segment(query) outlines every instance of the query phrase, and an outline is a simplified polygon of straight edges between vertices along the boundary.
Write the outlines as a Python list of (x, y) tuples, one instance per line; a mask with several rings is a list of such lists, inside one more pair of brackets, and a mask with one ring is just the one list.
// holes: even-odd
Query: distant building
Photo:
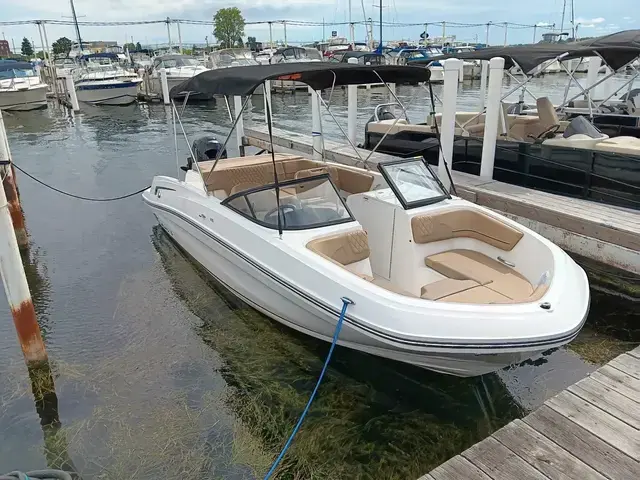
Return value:
[(9, 44), (10, 43), (6, 40), (0, 40), (0, 57), (6, 56), (10, 56), (12, 52), (11, 52)]

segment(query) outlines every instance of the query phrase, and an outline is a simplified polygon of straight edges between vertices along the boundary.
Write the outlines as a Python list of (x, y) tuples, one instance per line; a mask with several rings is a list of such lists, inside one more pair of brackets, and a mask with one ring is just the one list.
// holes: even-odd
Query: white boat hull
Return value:
[[(322, 299), (327, 295), (318, 295), (294, 280), (290, 280), (245, 253), (241, 246), (232, 245), (221, 235), (223, 231), (227, 239), (235, 227), (225, 215), (212, 210), (208, 211), (185, 190), (180, 193), (171, 193), (181, 189), (180, 185), (160, 176), (160, 183), (155, 180), (152, 189), (143, 193), (143, 199), (151, 208), (163, 229), (192, 257), (205, 268), (218, 281), (251, 306), (271, 318), (307, 335), (330, 342), (332, 338), (341, 304), (338, 295), (331, 306)], [(482, 375), (535, 356), (543, 351), (566, 343), (577, 335), (579, 328), (560, 339), (539, 341), (518, 345), (495, 344), (482, 346), (451, 342), (421, 342), (392, 335), (393, 331), (375, 329), (375, 323), (346, 319), (338, 343), (346, 347), (383, 357), (415, 365), (438, 372), (464, 377)], [(377, 316), (385, 316), (394, 309), (379, 299), (369, 299), (374, 303), (365, 305), (356, 300), (356, 308), (377, 310)], [(359, 298), (346, 286), (336, 285), (344, 296)], [(276, 251), (264, 253), (273, 262), (277, 261)], [(208, 217), (199, 212), (207, 211)]]
[(0, 89), (0, 109), (8, 111), (28, 111), (43, 108), (47, 106), (46, 91), (47, 93), (47, 85), (44, 84), (23, 89)]
[(79, 82), (76, 86), (76, 92), (78, 101), (96, 105), (128, 105), (136, 101), (141, 80), (139, 79), (125, 79), (113, 81), (114, 80), (97, 81)]

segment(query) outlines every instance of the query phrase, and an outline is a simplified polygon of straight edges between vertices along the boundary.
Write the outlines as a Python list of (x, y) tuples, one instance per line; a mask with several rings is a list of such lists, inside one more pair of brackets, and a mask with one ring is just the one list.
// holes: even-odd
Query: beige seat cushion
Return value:
[(262, 185), (254, 182), (244, 182), (246, 183), (241, 183), (237, 184), (231, 188), (230, 195), (230, 196), (235, 194), (235, 193), (247, 190), (261, 186)]
[(478, 286), (449, 296), (444, 297), (438, 300), (445, 302), (465, 303), (478, 304), (490, 304), (513, 303), (509, 298), (495, 291), (483, 286)]
[(430, 256), (425, 258), (425, 264), (434, 270), (449, 278), (457, 280), (471, 280), (514, 301), (523, 301), (533, 295), (534, 289), (528, 280), (514, 269), (481, 253), (469, 250), (451, 250)]
[(431, 300), (436, 300), (476, 287), (480, 285), (478, 282), (471, 280), (459, 280), (449, 278), (441, 280), (423, 286), (421, 290), (421, 298)]
[(345, 266), (368, 258), (370, 254), (367, 235), (363, 230), (357, 230), (312, 240), (307, 244), (307, 248), (318, 254), (339, 264)]
[(412, 232), (414, 241), (418, 244), (428, 243), (452, 238), (465, 237), (476, 239), (506, 251), (511, 251), (523, 236), (522, 232), (478, 210), (470, 209), (466, 210), (456, 210), (433, 214), (426, 214), (414, 216), (411, 221)]

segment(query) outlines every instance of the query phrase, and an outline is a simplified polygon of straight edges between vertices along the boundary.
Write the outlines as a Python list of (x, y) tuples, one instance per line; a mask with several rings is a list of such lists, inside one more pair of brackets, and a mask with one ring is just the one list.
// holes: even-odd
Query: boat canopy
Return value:
[(237, 96), (249, 95), (261, 84), (266, 80), (290, 80), (297, 81), (307, 84), (315, 90), (321, 90), (335, 86), (380, 83), (409, 83), (428, 82), (430, 75), (429, 70), (422, 67), (400, 66), (391, 65), (369, 66), (353, 65), (346, 63), (332, 63), (317, 62), (313, 63), (283, 63), (267, 65), (243, 66), (227, 69), (219, 69), (206, 71), (191, 78), (172, 88), (170, 92), (171, 99), (185, 92), (198, 92), (207, 94)]
[(640, 55), (640, 30), (627, 30), (608, 35), (572, 43), (546, 43), (518, 46), (496, 47), (489, 47), (470, 52), (451, 54), (445, 55), (439, 59), (454, 58), (466, 60), (489, 60), (494, 57), (501, 57), (505, 59), (505, 68), (510, 68), (517, 64), (524, 72), (530, 72), (536, 67), (546, 61), (554, 59), (564, 54), (563, 60), (585, 57), (600, 56), (609, 67), (615, 71), (632, 61)]

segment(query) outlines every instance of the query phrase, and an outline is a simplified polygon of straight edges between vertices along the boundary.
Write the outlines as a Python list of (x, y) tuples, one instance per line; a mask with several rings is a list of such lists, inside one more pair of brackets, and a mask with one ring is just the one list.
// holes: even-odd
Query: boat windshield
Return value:
[(195, 58), (183, 57), (172, 57), (170, 58), (161, 59), (159, 63), (158, 68), (165, 68), (188, 67), (195, 67), (200, 66), (198, 62)]
[(33, 69), (8, 69), (6, 70), (0, 70), (0, 80), (18, 78), (34, 77), (37, 75)]
[(278, 229), (278, 216), (283, 230), (303, 230), (350, 222), (355, 220), (337, 191), (328, 174), (313, 176), (279, 183), (280, 195), (279, 207), (276, 198), (276, 188), (274, 184), (249, 189), (235, 194), (226, 199), (221, 203), (261, 226), (273, 229)]
[(421, 158), (411, 158), (377, 164), (379, 169), (405, 210), (411, 209), (439, 202), (450, 197), (441, 182), (428, 164)]
[(213, 65), (217, 68), (223, 68), (235, 66), (257, 65), (258, 63), (254, 58), (250, 50), (236, 49), (227, 49), (211, 53), (211, 58)]

